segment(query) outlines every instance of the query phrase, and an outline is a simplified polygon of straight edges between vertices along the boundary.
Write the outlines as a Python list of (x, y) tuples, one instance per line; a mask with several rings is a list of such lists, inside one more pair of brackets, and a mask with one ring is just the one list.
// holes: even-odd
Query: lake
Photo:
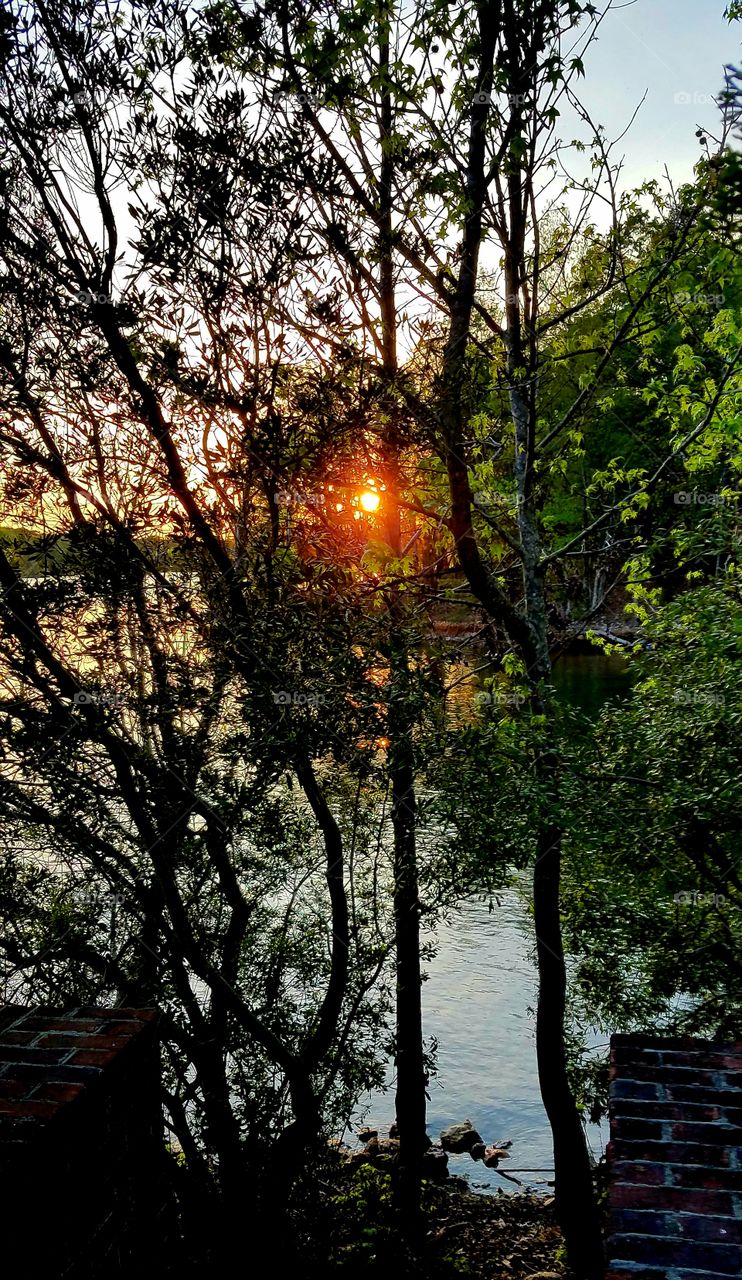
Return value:
[[(510, 1160), (500, 1164), (529, 1187), (544, 1190), (553, 1170), (551, 1135), (539, 1093), (535, 1048), (536, 979), (532, 923), (521, 895), (513, 889), (500, 893), (491, 913), (485, 903), (469, 902), (438, 930), (438, 954), (427, 970), (429, 977), (423, 988), (424, 1030), (426, 1039), (438, 1039), (437, 1072), (429, 1087), (428, 1132), (435, 1141), (445, 1126), (468, 1118), (487, 1143), (511, 1140)], [(487, 1192), (518, 1189), (508, 1180), (465, 1155), (449, 1155), (449, 1173), (467, 1177), (473, 1188)], [(395, 1115), (391, 1072), (389, 1089), (368, 1096), (361, 1107), (364, 1122), (384, 1134)], [(607, 1142), (607, 1126), (589, 1126), (590, 1145), (597, 1158)]]
[[(424, 1034), (438, 1040), (437, 1071), (429, 1086), (428, 1133), (436, 1141), (442, 1127), (469, 1119), (487, 1143), (511, 1140), (510, 1158), (500, 1166), (531, 1188), (544, 1191), (553, 1173), (551, 1134), (538, 1087), (535, 1046), (536, 980), (533, 927), (525, 899), (517, 889), (501, 891), (491, 913), (487, 904), (470, 900), (438, 928), (438, 953), (427, 969), (428, 978), (423, 987)], [(626, 695), (629, 679), (622, 658), (595, 654), (565, 655), (555, 667), (554, 683), (560, 697), (589, 714), (596, 714), (607, 699)], [(489, 1194), (499, 1189), (517, 1191), (516, 1185), (466, 1155), (449, 1155), (449, 1173), (467, 1177), (472, 1188)], [(365, 1097), (356, 1120), (385, 1133), (394, 1118), (394, 1091), (391, 1069), (387, 1089)], [(588, 1127), (589, 1141), (596, 1159), (606, 1147), (606, 1125)], [(589, 1040), (592, 1047), (606, 1046), (605, 1038), (596, 1034)]]

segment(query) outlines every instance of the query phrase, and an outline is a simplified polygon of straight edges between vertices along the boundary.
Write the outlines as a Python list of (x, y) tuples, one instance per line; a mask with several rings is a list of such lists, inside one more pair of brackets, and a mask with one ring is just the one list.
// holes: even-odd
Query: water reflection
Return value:
[[(536, 1064), (534, 1015), (536, 992), (532, 927), (523, 900), (515, 889), (502, 892), (491, 913), (486, 903), (470, 902), (439, 928), (439, 950), (423, 989), (425, 1035), (439, 1040), (438, 1075), (431, 1081), (427, 1131), (436, 1141), (442, 1127), (468, 1118), (487, 1143), (512, 1139), (511, 1160), (501, 1162), (503, 1170), (548, 1170), (543, 1172), (521, 1172), (514, 1174), (527, 1185), (545, 1190), (553, 1165), (550, 1131), (539, 1093)], [(512, 1183), (465, 1155), (449, 1157), (449, 1173), (467, 1177), (474, 1187), (488, 1192), (517, 1189)], [(388, 1088), (365, 1098), (365, 1122), (383, 1132), (394, 1118), (394, 1097), (391, 1073)], [(594, 1154), (601, 1154), (608, 1134), (597, 1126), (591, 1126), (589, 1135)]]
[(607, 655), (601, 652), (586, 654), (565, 654), (555, 664), (553, 671), (553, 683), (559, 697), (589, 715), (596, 715), (608, 699), (627, 696), (631, 686), (631, 676), (624, 658), (620, 655)]
[[(553, 1175), (551, 1133), (540, 1096), (536, 1065), (534, 1012), (537, 990), (532, 923), (523, 898), (515, 889), (502, 892), (491, 913), (486, 903), (468, 902), (438, 929), (439, 948), (423, 990), (425, 1036), (439, 1041), (437, 1076), (431, 1081), (427, 1131), (436, 1141), (442, 1128), (468, 1118), (487, 1143), (512, 1139), (511, 1159), (500, 1166), (527, 1185), (544, 1191)], [(606, 700), (627, 695), (632, 678), (621, 655), (565, 654), (554, 667), (553, 682), (559, 697), (590, 716), (597, 715)], [(449, 1172), (466, 1177), (474, 1188), (487, 1192), (518, 1189), (512, 1183), (465, 1155), (449, 1156)], [(477, 679), (462, 663), (448, 699), (448, 723), (467, 723)], [(394, 1089), (391, 1069), (386, 1090), (368, 1096), (362, 1104), (363, 1121), (383, 1133), (394, 1119)], [(607, 1126), (589, 1126), (588, 1135), (595, 1157), (603, 1153), (608, 1136)], [(597, 1036), (587, 1043), (597, 1046)]]

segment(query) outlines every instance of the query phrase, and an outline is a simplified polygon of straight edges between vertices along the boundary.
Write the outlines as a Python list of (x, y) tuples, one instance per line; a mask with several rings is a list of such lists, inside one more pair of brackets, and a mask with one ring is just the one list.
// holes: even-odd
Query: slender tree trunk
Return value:
[[(533, 877), (534, 918), (539, 978), (536, 1035), (540, 1090), (553, 1134), (557, 1212), (565, 1239), (570, 1264), (579, 1277), (599, 1280), (604, 1270), (602, 1235), (586, 1136), (567, 1075), (565, 1036), (566, 973), (560, 914), (561, 829), (543, 819), (538, 830)], [(541, 540), (533, 493), (533, 468), (536, 422), (535, 357), (530, 366), (531, 379), (524, 383), (517, 374), (524, 361), (517, 288), (521, 250), (514, 260), (506, 259), (506, 286), (509, 295), (507, 339), (510, 404), (515, 436), (515, 472), (526, 619), (531, 636), (523, 654), (531, 687), (533, 711), (546, 719), (549, 747), (539, 751), (534, 768), (549, 810), (558, 802), (560, 765), (553, 714), (539, 685), (552, 677)]]
[(199, 1048), (194, 1057), (203, 1095), (208, 1144), (217, 1157), (218, 1198), (214, 1205), (213, 1222), (205, 1233), (213, 1237), (207, 1242), (219, 1266), (228, 1264), (244, 1238), (245, 1229), (254, 1224), (255, 1201), (254, 1187), (249, 1176), (246, 1153), (241, 1138), (239, 1127), (231, 1103), (222, 1047), (215, 1042)]
[(537, 1056), (540, 1090), (553, 1135), (557, 1213), (567, 1244), (570, 1265), (578, 1276), (598, 1280), (604, 1273), (603, 1242), (584, 1130), (568, 1080), (564, 1036), (566, 978), (559, 906), (560, 888), (561, 831), (546, 828), (540, 835), (533, 877), (534, 921), (536, 931), (539, 983), (537, 1010)]
[[(392, 790), (394, 905), (396, 956), (396, 1115), (400, 1146), (396, 1201), (406, 1230), (415, 1235), (420, 1225), (420, 1195), (423, 1153), (426, 1146), (426, 1083), (422, 1021), (420, 945), (420, 913), (416, 837), (416, 809), (413, 736), (414, 718), (409, 708), (410, 662), (404, 630), (404, 611), (397, 586), (392, 585), (387, 594), (390, 625), (389, 725), (389, 768)], [(381, 161), (379, 175), (379, 292), (384, 379), (391, 392), (389, 408), (390, 425), (384, 434), (384, 518), (386, 539), (398, 559), (403, 554), (400, 501), (399, 443), (396, 432), (393, 382), (397, 373), (396, 324), (392, 215), (393, 201), (394, 159), (387, 142), (393, 127), (393, 109), (388, 77), (390, 54), (387, 0), (380, 0), (378, 28), (379, 71), (382, 78), (380, 122)]]
[[(420, 953), (420, 912), (416, 836), (416, 804), (414, 762), (413, 719), (410, 709), (410, 673), (409, 656), (403, 627), (402, 606), (395, 587), (391, 588), (388, 599), (390, 619), (389, 737), (389, 771), (392, 787), (394, 907), (396, 955), (396, 1115), (400, 1144), (397, 1204), (412, 1232), (418, 1226), (423, 1153), (428, 1143), (426, 1131), (426, 1079), (422, 1019), (422, 987)], [(385, 468), (387, 515), (387, 539), (398, 557), (402, 551), (399, 511), (399, 479), (395, 455)]]
[[(415, 828), (416, 816), (411, 731), (409, 724), (397, 724), (398, 715), (390, 716), (394, 846), (394, 907), (396, 946), (396, 1113), (400, 1144), (400, 1162), (397, 1201), (409, 1227), (414, 1228), (418, 1216), (423, 1152), (427, 1143), (426, 1128), (426, 1082), (422, 1021), (419, 903)], [(406, 675), (406, 653), (392, 658), (392, 688), (399, 687), (399, 677)]]
[(309, 1076), (299, 1074), (292, 1079), (289, 1086), (293, 1120), (279, 1135), (268, 1153), (256, 1197), (259, 1217), (258, 1226), (261, 1238), (269, 1241), (273, 1273), (278, 1276), (300, 1274), (302, 1270), (299, 1241), (291, 1211), (292, 1197), (298, 1176), (307, 1168), (312, 1151), (318, 1143), (321, 1130), (321, 1114), (319, 1102)]

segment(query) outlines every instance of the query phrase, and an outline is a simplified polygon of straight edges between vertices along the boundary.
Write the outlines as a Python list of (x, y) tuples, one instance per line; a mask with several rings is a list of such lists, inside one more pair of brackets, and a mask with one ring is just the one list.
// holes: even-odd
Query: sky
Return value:
[(635, 122), (617, 150), (625, 159), (622, 187), (635, 187), (648, 178), (661, 178), (666, 165), (675, 184), (688, 179), (701, 150), (694, 131), (701, 125), (718, 134), (719, 112), (712, 100), (723, 88), (723, 64), (741, 62), (742, 21), (728, 23), (722, 16), (728, 0), (640, 0), (622, 4), (619, 0), (614, 10), (607, 15), (585, 60), (586, 79), (579, 81), (580, 96), (596, 121), (605, 124), (609, 140), (622, 133), (646, 90), (648, 95)]

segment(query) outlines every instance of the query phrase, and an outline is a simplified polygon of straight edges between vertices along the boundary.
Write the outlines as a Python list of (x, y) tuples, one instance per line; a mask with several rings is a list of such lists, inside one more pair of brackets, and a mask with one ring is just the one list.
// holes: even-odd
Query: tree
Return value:
[[(81, 843), (130, 887), (144, 872), (142, 991), (155, 989), (150, 953), (166, 968), (189, 1043), (207, 1064), (198, 1087), (233, 1210), (247, 1184), (243, 1131), (232, 1106), (233, 1033), (262, 1064), (279, 1143), (269, 1160), (277, 1196), (286, 1146), (307, 1150), (336, 1089), (349, 1096), (348, 1042), (353, 1018), (373, 1019), (369, 995), (388, 943), (371, 884), (368, 911), (356, 899), (358, 800), (348, 836), (333, 798), (391, 781), (398, 1007), (396, 1044), (402, 1148), (401, 1202), (415, 1209), (424, 1129), (424, 1066), (419, 993), (420, 859), (415, 779), (423, 762), (421, 725), (437, 681), (414, 645), (455, 559), (490, 652), (524, 704), (513, 736), (521, 796), (535, 798), (529, 842), (540, 983), (537, 1029), (540, 1084), (554, 1136), (558, 1207), (574, 1271), (597, 1276), (603, 1267), (591, 1168), (568, 1072), (565, 970), (560, 911), (568, 761), (552, 693), (550, 615), (565, 602), (575, 562), (591, 566), (587, 617), (600, 610), (611, 580), (596, 583), (595, 566), (648, 579), (668, 547), (656, 530), (668, 511), (667, 488), (687, 452), (725, 421), (740, 362), (724, 307), (703, 368), (681, 338), (695, 317), (677, 304), (696, 250), (713, 257), (705, 220), (718, 184), (717, 157), (705, 149), (696, 184), (670, 194), (658, 217), (647, 218), (648, 191), (620, 198), (613, 149), (574, 91), (602, 14), (576, 0), (493, 0), (410, 9), (389, 3), (190, 7), (181, 0), (106, 10), (93, 0), (16, 5), (3, 30), (5, 155), (2, 302), (9, 335), (0, 351), (9, 508), (19, 501), (66, 538), (27, 544), (24, 561), (4, 556), (6, 661), (13, 680), (7, 724), (23, 723), (25, 766), (4, 802), (19, 832), (54, 820), (73, 852), (71, 798), (82, 784), (88, 813), (103, 812), (104, 852), (91, 822)], [(312, 856), (294, 861), (306, 819), (323, 855), (325, 925), (319, 923)], [(631, 376), (635, 355), (658, 386), (671, 368), (677, 384), (657, 418), (653, 385)], [(43, 767), (39, 738), (71, 715), (74, 729)], [(193, 1085), (182, 1069), (172, 1113), (187, 1132)], [(228, 845), (250, 816), (270, 856)], [(301, 965), (293, 941), (310, 912), (317, 950)], [(293, 918), (260, 917), (257, 902), (288, 893)], [(130, 711), (107, 705), (116, 669), (132, 689)], [(83, 639), (84, 663), (50, 625), (58, 616)], [(17, 570), (42, 555), (58, 577), (35, 582)], [(277, 795), (293, 818), (273, 858)], [(556, 132), (567, 110), (583, 134), (570, 148)], [(32, 928), (17, 958), (39, 975)], [(577, 168), (552, 199), (554, 174), (571, 156)], [(205, 874), (214, 911), (201, 916), (195, 894)], [(86, 701), (85, 662), (96, 660), (101, 682)], [(131, 868), (115, 862), (122, 834), (136, 853)], [(366, 486), (380, 514), (364, 516), (358, 496)], [(289, 986), (292, 972), (305, 996), (283, 1002)], [(252, 873), (261, 886), (255, 903), (245, 891)], [(145, 663), (137, 685), (130, 650)], [(27, 894), (21, 866), (11, 887)]]
[[(392, 237), (398, 293), (423, 294), (442, 317), (446, 343), (431, 387), (416, 382), (413, 367), (401, 370), (395, 384), (398, 400), (446, 467), (450, 507), (432, 490), (422, 510), (449, 530), (471, 591), (493, 624), (505, 632), (526, 690), (537, 736), (529, 765), (544, 800), (534, 848), (534, 901), (539, 963), (538, 1058), (542, 1092), (554, 1135), (558, 1206), (572, 1263), (581, 1274), (598, 1275), (602, 1267), (599, 1225), (584, 1134), (569, 1085), (564, 1030), (566, 981), (559, 911), (562, 832), (558, 822), (562, 770), (549, 687), (551, 668), (548, 616), (558, 569), (573, 555), (596, 558), (607, 536), (645, 507), (675, 453), (655, 467), (619, 468), (614, 481), (634, 496), (633, 508), (609, 500), (569, 539), (550, 538), (543, 519), (545, 478), (580, 455), (584, 420), (627, 347), (642, 331), (648, 302), (656, 298), (690, 244), (708, 198), (710, 181), (676, 199), (653, 268), (646, 272), (631, 259), (641, 207), (617, 195), (618, 168), (602, 129), (591, 121), (574, 90), (585, 52), (603, 17), (593, 5), (572, 2), (516, 5), (492, 2), (456, 8), (440, 5), (383, 11), (394, 32), (389, 65), (393, 103), (360, 27), (374, 11), (277, 8), (275, 40), (266, 37), (266, 60), (284, 93), (293, 94), (304, 145), (286, 174), (294, 189), (313, 201), (313, 234), (342, 281), (333, 294), (347, 324), (373, 342), (375, 305), (381, 308), (372, 273), (379, 233)], [(558, 414), (548, 386), (557, 361), (585, 359), (585, 342), (560, 351), (556, 340), (579, 333), (572, 322), (593, 312), (603, 299), (613, 305), (610, 332), (592, 354), (574, 396)], [(545, 214), (557, 203), (545, 194), (568, 150), (555, 131), (565, 107), (580, 119), (588, 141), (575, 143), (576, 153), (589, 149), (591, 168), (568, 179), (561, 193), (577, 203), (546, 245), (539, 234)], [(492, 435), (505, 442), (514, 510), (506, 520), (476, 509), (476, 450)], [(501, 256), (499, 308), (477, 294), (480, 258), (490, 242)], [(739, 357), (729, 357), (687, 435), (692, 440), (720, 405)], [(591, 219), (599, 201), (607, 204), (610, 225), (599, 232)], [(382, 171), (384, 192), (393, 187), (392, 217), (376, 196)], [(387, 112), (382, 145), (373, 124), (379, 112)], [(489, 402), (482, 412), (482, 374), (489, 369)], [(316, 341), (332, 346), (334, 329), (327, 323)], [(589, 252), (577, 252), (582, 235), (592, 238)], [(297, 311), (285, 306), (282, 315), (298, 324)], [(484, 339), (474, 332), (475, 317), (487, 328)], [(521, 600), (512, 587), (519, 575)]]
[[(5, 518), (20, 517), (23, 530), (0, 551), (5, 754), (1, 804), (17, 852), (4, 871), (4, 907), (18, 922), (3, 944), (7, 988), (14, 999), (105, 998), (164, 1006), (168, 1123), (204, 1185), (216, 1160), (223, 1203), (221, 1238), (228, 1253), (247, 1206), (280, 1214), (302, 1161), (331, 1116), (346, 1116), (355, 1095), (378, 1077), (378, 1032), (386, 995), (372, 993), (390, 952), (389, 926), (380, 896), (368, 806), (385, 773), (376, 746), (389, 726), (369, 669), (385, 640), (356, 569), (365, 541), (338, 517), (324, 463), (353, 390), (342, 368), (330, 379), (310, 368), (301, 338), (290, 354), (270, 321), (270, 299), (290, 286), (297, 257), (285, 245), (301, 219), (278, 200), (278, 172), (236, 98), (183, 78), (182, 6), (118, 8), (115, 23), (99, 4), (84, 2), (16, 6), (5, 28), (2, 275), (3, 344), (0, 349)], [(229, 184), (250, 178), (250, 200), (228, 199)], [(123, 249), (119, 223), (128, 217), (135, 239)], [(126, 215), (117, 191), (125, 177), (132, 198)]]

